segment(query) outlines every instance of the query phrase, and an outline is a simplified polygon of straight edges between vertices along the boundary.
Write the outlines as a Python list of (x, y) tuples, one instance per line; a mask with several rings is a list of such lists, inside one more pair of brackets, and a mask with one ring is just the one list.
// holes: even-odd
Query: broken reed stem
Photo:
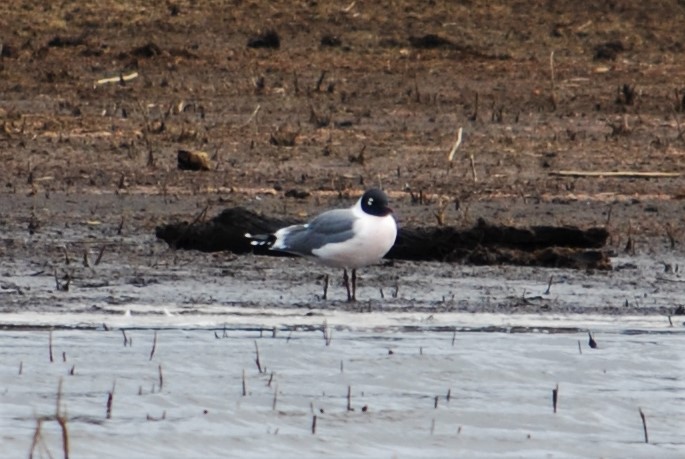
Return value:
[(438, 407), (439, 396), (437, 394), (434, 398), (434, 409), (437, 409)]
[(259, 350), (257, 341), (255, 340), (254, 342), (255, 346), (255, 350), (256, 354), (255, 361), (257, 367), (260, 374), (263, 373), (262, 366), (261, 366)]
[(128, 345), (129, 341), (125, 331), (126, 330), (122, 328), (121, 331), (123, 335), (124, 343), (124, 347), (126, 347)]
[(327, 72), (325, 71), (327, 70), (323, 70), (320, 75), (316, 83), (315, 90), (315, 92), (319, 92), (322, 84)]
[(134, 79), (139, 76), (138, 72), (134, 72), (125, 75), (121, 73), (117, 76), (100, 79), (96, 81), (94, 87), (105, 84), (110, 83), (118, 83), (123, 84), (123, 83)]
[(161, 417), (154, 417), (149, 414), (146, 414), (146, 420), (149, 421), (161, 421), (166, 419), (166, 410), (164, 410)]
[(418, 104), (419, 103), (421, 102), (421, 98), (416, 75), (414, 75), (414, 88), (415, 100)]
[(579, 354), (583, 355), (582, 354), (582, 349), (581, 342), (582, 341), (578, 340), (578, 346)]
[(559, 386), (557, 383), (556, 385), (552, 392), (553, 412), (556, 413), (557, 413), (557, 406), (558, 398)]
[(554, 51), (551, 51), (550, 56), (550, 69), (551, 91), (551, 101), (555, 110), (557, 107), (556, 89), (555, 78), (554, 55)]
[(557, 171), (552, 171), (547, 174), (551, 176), (568, 177), (595, 177), (602, 178), (606, 177), (619, 178), (677, 178), (683, 175), (679, 172), (665, 172), (655, 171), (651, 172), (637, 171), (588, 171), (566, 170), (561, 170)]
[(157, 338), (157, 332), (155, 329), (153, 340), (152, 348), (150, 354), (149, 360), (152, 360), (156, 350)]
[(550, 56), (550, 71), (551, 87), (553, 94), (555, 90), (555, 81), (554, 60), (554, 51), (551, 51)]
[(57, 417), (61, 414), (60, 413), (62, 390), (62, 385), (63, 381), (61, 377), (58, 382), (58, 386), (56, 398), (55, 416)]
[(351, 385), (348, 385), (347, 398), (347, 411), (353, 411), (352, 407), (351, 406)]
[(312, 424), (312, 428), (311, 426), (312, 432), (312, 434), (316, 434), (316, 430), (317, 416), (315, 415), (313, 415)]
[(257, 106), (247, 121), (240, 126), (242, 128), (250, 124), (250, 123), (254, 118), (255, 120), (255, 127), (257, 124), (256, 117), (261, 109), (261, 105), (258, 104)]
[(113, 385), (111, 391), (108, 392), (108, 396), (106, 406), (106, 419), (111, 419), (112, 414), (113, 396), (115, 388), (115, 382), (114, 380)]
[(278, 390), (278, 386), (277, 382), (274, 386), (274, 393), (272, 405), (272, 410), (275, 411), (276, 411), (277, 401)]
[(53, 355), (52, 336), (52, 330), (50, 330), (49, 333), (49, 359), (52, 364), (54, 361)]
[[(100, 249), (98, 254), (94, 263), (95, 266), (99, 265), (101, 261), (106, 248), (106, 245), (103, 245)], [(123, 225), (123, 216), (122, 218), (121, 225)], [(119, 229), (119, 233), (120, 235), (121, 228)]]
[(473, 154), (471, 154), (469, 155), (471, 168), (473, 181), (475, 184), (477, 181), (477, 177), (475, 167), (475, 160)]
[(551, 275), (549, 279), (548, 285), (547, 287), (547, 291), (546, 289), (545, 294), (550, 294), (551, 288), (551, 286), (553, 282), (553, 275)]
[(163, 375), (162, 366), (160, 363), (158, 367), (159, 379), (159, 390), (160, 392), (163, 388)]
[(246, 384), (246, 374), (245, 369), (243, 369), (242, 376), (242, 396), (246, 396), (247, 395)]
[(644, 413), (640, 407), (639, 409), (639, 413), (642, 421), (644, 434), (644, 439), (645, 443), (649, 443), (648, 431), (646, 422), (646, 418)]
[(29, 459), (33, 459), (33, 453), (38, 445), (41, 439), (41, 431), (42, 423), (44, 419), (39, 417), (36, 421), (36, 426), (33, 437), (31, 446), (29, 452)]
[(60, 415), (55, 418), (61, 428), (62, 436), (62, 442), (64, 459), (69, 459), (69, 436), (67, 426), (67, 420), (65, 416)]
[(598, 347), (596, 340), (595, 340), (590, 331), (588, 331), (588, 344), (590, 348), (595, 349)]
[(62, 442), (63, 449), (64, 459), (68, 459), (69, 455), (69, 438), (67, 426), (67, 421), (66, 417), (62, 415), (61, 408), (62, 386), (63, 381), (61, 377), (58, 383), (58, 387), (56, 401), (56, 409), (55, 418), (60, 427), (62, 434)]
[(448, 161), (452, 161), (456, 152), (460, 145), (461, 145), (462, 141), (463, 128), (461, 126), (458, 130), (457, 134), (457, 138), (455, 143), (450, 151), (449, 155), (448, 156)]
[(325, 319), (322, 327), (322, 331), (326, 346), (330, 346), (330, 344), (332, 340), (332, 330), (329, 328), (326, 320)]

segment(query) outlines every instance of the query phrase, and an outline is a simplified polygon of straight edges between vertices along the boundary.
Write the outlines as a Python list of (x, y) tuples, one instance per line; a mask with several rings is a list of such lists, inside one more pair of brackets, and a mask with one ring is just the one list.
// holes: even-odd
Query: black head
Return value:
[(371, 215), (382, 217), (392, 213), (392, 209), (388, 205), (388, 199), (385, 193), (381, 190), (373, 187), (365, 192), (361, 199), (361, 207), (364, 212)]

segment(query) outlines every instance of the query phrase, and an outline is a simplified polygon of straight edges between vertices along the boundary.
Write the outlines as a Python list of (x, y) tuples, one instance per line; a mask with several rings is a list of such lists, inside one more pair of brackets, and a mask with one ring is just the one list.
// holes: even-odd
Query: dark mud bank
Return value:
[[(464, 229), (448, 226), (434, 227), (400, 228), (396, 243), (386, 257), (390, 259), (420, 261), (460, 262), (477, 265), (494, 265), (503, 264), (580, 269), (611, 269), (608, 250), (603, 249), (609, 236), (607, 229), (595, 227), (586, 229), (569, 226), (558, 227), (546, 226), (515, 227), (490, 224), (481, 218), (473, 227)], [(255, 234), (272, 232), (283, 226), (297, 222), (293, 220), (280, 219), (263, 216), (240, 207), (226, 209), (209, 221), (201, 221), (202, 215), (191, 222), (174, 222), (156, 227), (156, 236), (169, 244), (173, 248), (208, 252), (229, 251), (238, 254), (252, 252), (262, 255), (279, 256), (287, 255), (265, 249), (252, 247), (244, 236), (246, 232)]]

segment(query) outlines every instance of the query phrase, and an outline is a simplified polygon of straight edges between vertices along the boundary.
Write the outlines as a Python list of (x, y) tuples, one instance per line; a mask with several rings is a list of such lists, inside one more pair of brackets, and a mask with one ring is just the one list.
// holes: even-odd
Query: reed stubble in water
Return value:
[(149, 358), (151, 361), (154, 356), (156, 350), (157, 340), (157, 331), (154, 332), (153, 342)]
[(649, 443), (649, 439), (647, 426), (645, 414), (641, 408), (639, 408), (639, 413), (642, 421), (644, 436), (644, 441), (645, 443)]

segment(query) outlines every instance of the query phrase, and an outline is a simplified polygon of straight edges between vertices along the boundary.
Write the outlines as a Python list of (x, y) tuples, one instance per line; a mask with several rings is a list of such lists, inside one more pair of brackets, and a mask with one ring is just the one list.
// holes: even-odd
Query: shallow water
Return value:
[[(594, 333), (600, 347), (590, 350), (585, 332), (557, 333), (528, 331), (523, 333), (379, 329), (355, 330), (329, 325), (330, 344), (326, 346), (322, 323), (317, 327), (279, 327), (275, 331), (241, 328), (171, 327), (163, 329), (128, 328), (125, 335), (133, 344), (125, 347), (122, 330), (113, 328), (3, 330), (0, 334), (0, 457), (23, 457), (30, 451), (37, 417), (54, 415), (58, 381), (63, 380), (62, 409), (68, 418), (71, 457), (321, 457), (519, 457), (683, 457), (682, 427), (685, 423), (682, 350), (685, 346), (683, 330), (665, 327), (647, 332), (611, 330)], [(35, 455), (60, 457), (62, 445), (56, 421), (43, 423), (43, 440)], [(650, 443), (645, 444), (639, 408), (646, 414)], [(106, 419), (107, 393), (114, 387), (112, 418)], [(559, 384), (558, 413), (552, 413), (552, 390)], [(50, 363), (48, 343), (51, 332), (54, 362)], [(257, 370), (255, 345), (259, 350), (262, 373)], [(347, 410), (347, 387), (351, 387), (351, 411)], [(158, 336), (154, 355), (150, 358), (155, 332)], [(313, 414), (317, 414), (316, 433), (312, 434)], [(244, 371), (247, 395), (241, 395)]]

